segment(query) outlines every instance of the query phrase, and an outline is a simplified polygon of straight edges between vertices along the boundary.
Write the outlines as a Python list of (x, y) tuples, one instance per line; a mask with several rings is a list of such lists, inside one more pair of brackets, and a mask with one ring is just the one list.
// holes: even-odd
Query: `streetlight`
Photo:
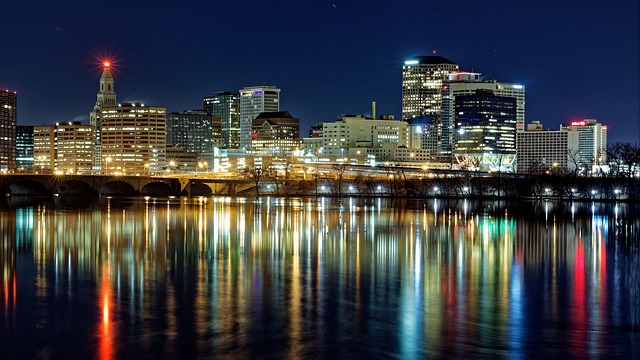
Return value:
[(144, 165), (145, 171), (148, 174), (146, 175), (150, 175), (149, 169), (150, 171), (150, 165), (149, 163), (145, 163)]

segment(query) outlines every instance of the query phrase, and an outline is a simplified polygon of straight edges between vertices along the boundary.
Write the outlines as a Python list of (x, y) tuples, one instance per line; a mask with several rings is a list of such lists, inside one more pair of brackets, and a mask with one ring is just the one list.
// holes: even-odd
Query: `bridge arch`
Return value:
[(67, 180), (63, 181), (56, 186), (54, 190), (54, 194), (65, 195), (95, 195), (96, 193), (92, 186), (85, 182), (80, 180)]
[(50, 193), (45, 186), (41, 183), (35, 180), (27, 179), (23, 179), (9, 185), (9, 193), (12, 195), (47, 195)]
[(134, 187), (129, 183), (125, 181), (115, 180), (107, 182), (100, 187), (99, 194), (105, 196), (137, 196), (138, 194)]
[(143, 186), (139, 193), (143, 196), (160, 197), (167, 196), (173, 196), (177, 195), (175, 191), (169, 185), (164, 182), (158, 181), (154, 181), (156, 182), (151, 182)]

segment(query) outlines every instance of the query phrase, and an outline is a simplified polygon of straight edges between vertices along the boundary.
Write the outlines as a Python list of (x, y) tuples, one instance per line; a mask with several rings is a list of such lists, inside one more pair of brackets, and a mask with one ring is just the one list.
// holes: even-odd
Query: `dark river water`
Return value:
[(132, 358), (249, 358), (254, 359), (309, 358), (510, 358), (640, 358), (640, 206), (624, 204), (522, 202), (518, 203), (430, 200), (240, 198), (160, 199), (0, 199), (0, 359), (51, 358), (113, 359)]

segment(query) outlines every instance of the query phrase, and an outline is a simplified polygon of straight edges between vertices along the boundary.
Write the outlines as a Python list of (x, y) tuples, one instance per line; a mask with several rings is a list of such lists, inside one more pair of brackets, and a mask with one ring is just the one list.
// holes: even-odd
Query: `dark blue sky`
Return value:
[(340, 113), (370, 113), (370, 102), (376, 100), (378, 114), (394, 114), (398, 119), (401, 109), (401, 63), (412, 55), (428, 55), (433, 51), (460, 64), (462, 69), (481, 72), (488, 78), (527, 85), (526, 121), (539, 120), (550, 129), (575, 118), (592, 117), (610, 125), (609, 141), (640, 142), (640, 10), (637, 0), (588, 1), (516, 1), (510, 0), (476, 1), (372, 0), (288, 1), (159, 1), (149, 2), (121, 1), (69, 1), (47, 2), (23, 0), (3, 3), (0, 16), (4, 34), (0, 49), (0, 87), (19, 91), (19, 124), (44, 124), (75, 119), (87, 120), (98, 89), (100, 59), (107, 55), (113, 59), (118, 102), (139, 101), (149, 104), (167, 106), (168, 111), (202, 108), (202, 97), (217, 91), (235, 91), (247, 85), (273, 84), (281, 88), (281, 108), (301, 119), (304, 134), (312, 123), (335, 120)]

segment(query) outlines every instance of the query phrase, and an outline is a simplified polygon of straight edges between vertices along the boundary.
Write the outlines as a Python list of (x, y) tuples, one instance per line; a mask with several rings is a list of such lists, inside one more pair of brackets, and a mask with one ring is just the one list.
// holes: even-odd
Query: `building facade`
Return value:
[(516, 143), (516, 99), (512, 97), (497, 96), (490, 90), (476, 90), (474, 95), (462, 95), (456, 97), (455, 110), (455, 130), (453, 152), (454, 164), (461, 168), (476, 170), (513, 171), (515, 167)]
[(143, 174), (150, 174), (162, 171), (166, 164), (166, 108), (159, 106), (147, 106), (136, 103), (127, 103), (116, 106), (102, 107), (100, 114), (102, 125), (102, 173), (116, 173), (128, 175)]
[(57, 173), (74, 174), (91, 174), (93, 168), (94, 148), (95, 142), (94, 127), (90, 125), (84, 125), (79, 122), (71, 122), (67, 123), (57, 123), (55, 129), (55, 169)]
[(578, 154), (574, 157), (578, 167), (587, 174), (597, 173), (602, 165), (607, 164), (607, 126), (600, 123), (595, 119), (585, 119), (581, 120), (571, 121), (569, 125), (561, 125), (559, 130), (574, 130), (578, 132)]
[(442, 87), (443, 81), (447, 80), (450, 74), (459, 71), (459, 66), (455, 63), (441, 56), (420, 56), (407, 60), (402, 67), (402, 119), (409, 119), (426, 115), (431, 117), (438, 118), (441, 112), (442, 102)]
[(38, 173), (52, 173), (55, 169), (55, 161), (56, 157), (55, 150), (55, 126), (51, 125), (42, 125), (40, 126), (34, 126), (33, 144), (34, 144), (33, 154), (34, 158), (34, 170)]
[(240, 92), (218, 92), (212, 96), (203, 98), (204, 111), (216, 117), (220, 118), (221, 124), (221, 134), (224, 142), (224, 146), (228, 148), (236, 149), (240, 148)]
[(251, 150), (251, 134), (253, 120), (261, 113), (266, 112), (279, 112), (279, 103), (280, 89), (273, 86), (257, 86), (253, 87), (246, 87), (240, 91), (240, 148), (246, 151)]
[(16, 126), (16, 162), (17, 170), (23, 172), (28, 172), (33, 170), (34, 166), (34, 126)]
[(334, 122), (329, 122), (323, 123), (323, 133), (321, 155), (330, 156), (342, 157), (349, 153), (350, 149), (355, 148), (382, 148), (390, 145), (390, 149), (400, 146), (408, 147), (408, 135), (407, 122), (395, 120), (379, 120), (367, 119), (360, 115), (344, 115)]
[(578, 146), (578, 133), (575, 129), (559, 130), (555, 131), (544, 129), (540, 122), (535, 121), (527, 126), (527, 131), (516, 133), (516, 142), (517, 172), (522, 173), (539, 173), (573, 171), (576, 169), (576, 165), (571, 156), (576, 153)]
[(264, 112), (258, 115), (252, 123), (252, 143), (251, 152), (255, 154), (272, 155), (290, 155), (297, 148), (301, 147), (300, 132), (300, 120), (294, 117), (286, 110), (281, 112)]
[(474, 95), (477, 90), (491, 90), (496, 96), (511, 97), (516, 99), (516, 131), (524, 131), (525, 117), (525, 86), (518, 84), (506, 83), (493, 80), (482, 80), (480, 73), (461, 72), (448, 75), (449, 79), (443, 83), (442, 94), (442, 134), (439, 149), (441, 153), (450, 154), (452, 150), (453, 138), (453, 133), (455, 126), (455, 101), (458, 96), (469, 95)]
[(207, 112), (200, 110), (187, 110), (180, 112), (173, 112), (167, 116), (167, 144), (184, 150), (191, 153), (211, 153), (214, 147), (224, 146), (221, 130), (220, 118), (214, 116)]
[(95, 140), (94, 127), (90, 125), (84, 125), (79, 122), (69, 122), (67, 123), (58, 123), (54, 126), (50, 126), (46, 125), (33, 127), (33, 157), (34, 171), (43, 173), (70, 174), (88, 174), (92, 173)]
[(18, 92), (0, 88), (0, 172), (13, 171), (16, 167), (16, 137), (17, 115), (17, 93)]

